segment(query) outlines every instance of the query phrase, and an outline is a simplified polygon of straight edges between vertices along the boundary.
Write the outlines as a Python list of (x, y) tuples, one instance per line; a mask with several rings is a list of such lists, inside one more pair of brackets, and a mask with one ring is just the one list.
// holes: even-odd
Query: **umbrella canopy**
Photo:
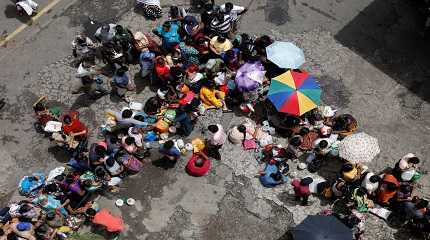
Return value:
[(363, 163), (370, 162), (378, 155), (380, 151), (379, 145), (377, 139), (363, 132), (361, 133), (357, 133), (346, 137), (340, 142), (339, 147), (339, 155), (340, 157), (353, 163)]
[(254, 62), (256, 63), (246, 63), (239, 68), (236, 75), (235, 82), (237, 87), (240, 92), (246, 92), (254, 90), (258, 87), (258, 84), (263, 82), (265, 74), (264, 68), (262, 64), (258, 62)]
[(302, 49), (290, 42), (286, 42), (276, 41), (267, 47), (266, 48), (266, 52), (268, 60), (269, 60), (278, 66), (282, 68), (286, 68), (297, 69), (305, 62), (305, 57)]
[(312, 215), (307, 217), (304, 221), (295, 227), (292, 232), (294, 240), (353, 240), (352, 232), (350, 228), (349, 228), (333, 216)]
[(272, 79), (268, 94), (268, 97), (279, 112), (288, 113), (297, 116), (299, 116), (317, 107), (320, 103), (321, 89), (313, 76), (311, 76), (306, 72), (289, 71)]

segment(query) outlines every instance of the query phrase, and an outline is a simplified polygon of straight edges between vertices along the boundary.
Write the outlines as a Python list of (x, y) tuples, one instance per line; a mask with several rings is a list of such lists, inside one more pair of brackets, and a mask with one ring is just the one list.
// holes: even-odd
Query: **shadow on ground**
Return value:
[(430, 66), (430, 46), (427, 39), (422, 34), (425, 19), (423, 17), (415, 3), (420, 1), (380, 0), (375, 0), (334, 36), (340, 43), (359, 54), (369, 62), (384, 72), (400, 84), (404, 86), (424, 101), (430, 102)]

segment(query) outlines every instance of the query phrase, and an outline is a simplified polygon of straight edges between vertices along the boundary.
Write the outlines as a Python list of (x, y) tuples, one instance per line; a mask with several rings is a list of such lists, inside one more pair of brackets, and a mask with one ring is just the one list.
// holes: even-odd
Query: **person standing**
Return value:
[(300, 180), (298, 179), (293, 180), (291, 184), (293, 187), (295, 193), (295, 197), (296, 201), (300, 201), (301, 199), (301, 204), (304, 206), (308, 205), (308, 199), (311, 194), (309, 186), (313, 181), (314, 180), (310, 177), (307, 177)]

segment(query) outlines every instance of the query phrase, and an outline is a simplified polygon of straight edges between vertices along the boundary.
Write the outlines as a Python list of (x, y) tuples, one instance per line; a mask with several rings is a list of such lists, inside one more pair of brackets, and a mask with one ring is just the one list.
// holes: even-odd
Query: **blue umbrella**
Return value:
[(266, 48), (266, 53), (268, 60), (272, 62), (278, 66), (278, 67), (283, 68), (297, 69), (305, 63), (305, 57), (302, 49), (301, 49), (292, 43), (288, 42), (277, 41), (267, 47)]
[(314, 216), (309, 216), (301, 223), (294, 228), (292, 232), (294, 240), (353, 240), (352, 230), (333, 216), (313, 215)]

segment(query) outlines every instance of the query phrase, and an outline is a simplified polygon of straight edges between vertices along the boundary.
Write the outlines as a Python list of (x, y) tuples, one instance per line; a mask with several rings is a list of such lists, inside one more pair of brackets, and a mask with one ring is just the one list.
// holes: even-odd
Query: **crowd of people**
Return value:
[[(46, 98), (42, 97), (33, 106), (37, 120), (36, 129), (65, 150), (71, 156), (67, 166), (55, 168), (47, 174), (39, 173), (24, 177), (19, 184), (20, 193), (27, 198), (19, 202), (15, 202), (0, 210), (1, 231), (0, 239), (65, 239), (83, 223), (89, 222), (102, 227), (111, 234), (118, 234), (124, 229), (122, 219), (114, 216), (106, 209), (100, 209), (94, 201), (99, 192), (118, 192), (118, 186), (126, 176), (139, 173), (144, 166), (143, 159), (150, 158), (155, 148), (163, 156), (162, 160), (168, 166), (173, 166), (191, 151), (185, 171), (192, 176), (199, 177), (209, 173), (212, 160), (219, 161), (223, 158), (220, 150), (227, 141), (240, 146), (245, 151), (255, 151), (259, 162), (264, 166), (260, 173), (260, 182), (265, 187), (275, 187), (289, 182), (291, 160), (304, 159), (300, 166), (316, 173), (326, 161), (344, 161), (338, 178), (317, 182), (310, 177), (290, 181), (297, 201), (304, 205), (309, 204), (308, 199), (311, 194), (331, 200), (345, 199), (348, 207), (361, 213), (366, 212), (378, 205), (403, 214), (404, 220), (426, 232), (430, 226), (426, 200), (414, 196), (413, 191), (419, 176), (416, 166), (420, 161), (415, 155), (409, 154), (402, 158), (390, 172), (374, 173), (365, 166), (339, 158), (338, 143), (344, 138), (357, 132), (358, 122), (349, 114), (337, 114), (327, 106), (314, 109), (301, 116), (296, 116), (278, 113), (265, 96), (270, 79), (286, 71), (267, 59), (266, 48), (275, 41), (267, 35), (254, 38), (245, 33), (237, 33), (239, 17), (248, 10), (228, 2), (218, 7), (213, 1), (203, 5), (200, 19), (175, 6), (170, 7), (169, 19), (149, 33), (133, 32), (123, 26), (111, 23), (101, 26), (93, 36), (79, 35), (72, 42), (77, 72), (72, 88), (72, 94), (84, 93), (96, 99), (111, 92), (129, 105), (119, 110), (107, 110), (107, 120), (100, 129), (100, 140), (89, 142), (90, 129), (80, 120), (79, 113), (47, 106)], [(188, 143), (173, 136), (190, 137), (198, 118), (210, 111), (231, 112), (237, 108), (249, 115), (244, 122), (225, 130), (222, 124), (214, 122), (206, 127), (200, 137), (195, 137)], [(126, 95), (137, 88), (130, 74), (129, 65), (137, 63), (140, 67), (140, 78), (156, 89), (156, 94), (143, 104), (131, 101)], [(235, 77), (239, 68), (245, 64), (251, 64), (265, 71), (264, 81), (245, 91), (236, 86)], [(162, 13), (159, 1), (139, 1), (147, 18), (159, 18)], [(288, 140), (288, 146), (275, 145), (272, 136), (276, 132)], [(107, 73), (100, 68), (100, 62), (104, 63), (111, 72)], [(253, 114), (262, 108), (265, 114)], [(109, 92), (108, 79), (113, 89)], [(269, 120), (268, 114), (277, 116)], [(304, 70), (290, 69), (299, 73)], [(362, 232), (357, 231), (357, 240)]]

